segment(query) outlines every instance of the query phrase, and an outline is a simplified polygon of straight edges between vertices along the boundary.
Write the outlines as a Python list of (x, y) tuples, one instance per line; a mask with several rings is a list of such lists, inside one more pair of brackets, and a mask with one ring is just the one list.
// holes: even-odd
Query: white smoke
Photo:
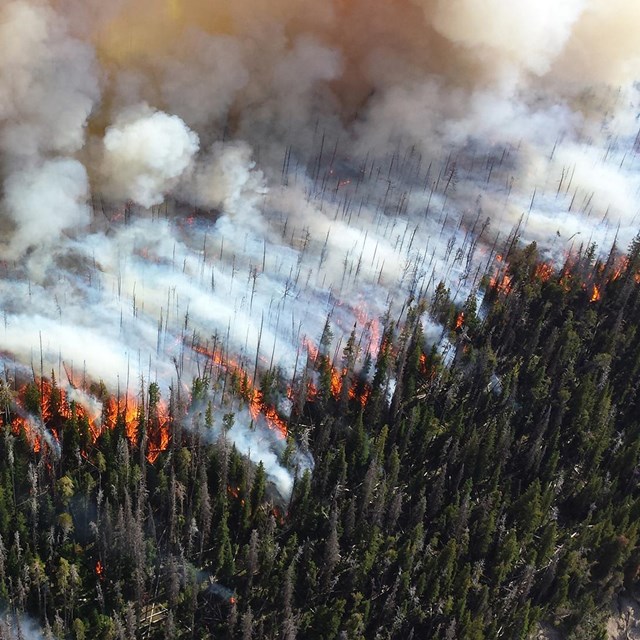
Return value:
[(0, 632), (3, 638), (10, 640), (44, 640), (51, 637), (50, 633), (48, 634), (39, 626), (37, 622), (24, 616), (20, 616), (12, 614), (6, 614), (0, 621)]
[(43, 162), (37, 166), (31, 167), (9, 174), (5, 182), (5, 205), (8, 215), (15, 225), (16, 230), (4, 252), (7, 257), (17, 258), (30, 247), (50, 247), (58, 242), (62, 232), (70, 230), (82, 230), (90, 221), (90, 210), (87, 204), (89, 189), (88, 178), (84, 166), (76, 160), (69, 158), (57, 158)]
[(165, 194), (177, 185), (180, 177), (189, 167), (199, 147), (199, 137), (177, 116), (151, 110), (147, 105), (140, 105), (128, 112), (121, 114), (107, 130), (104, 137), (104, 158), (103, 169), (107, 182), (107, 186), (114, 198), (130, 199), (146, 207), (162, 203)]
[[(547, 73), (553, 61), (564, 48), (572, 33), (572, 29), (587, 4), (585, 0), (543, 0), (533, 3), (522, 0), (491, 0), (481, 3), (470, 0), (437, 0), (432, 22), (436, 30), (452, 42), (466, 48), (475, 55), (503, 66), (502, 72), (509, 72), (508, 65), (540, 75)], [(428, 11), (432, 10), (432, 3), (428, 2)]]
[(99, 96), (99, 74), (92, 46), (73, 37), (68, 32), (65, 20), (44, 2), (17, 1), (4, 3), (0, 10), (0, 146), (12, 162), (25, 158), (30, 159), (45, 153), (73, 153), (83, 146), (87, 121)]
[(264, 176), (260, 170), (256, 170), (251, 148), (244, 142), (228, 144), (214, 143), (207, 158), (203, 163), (195, 178), (195, 184), (191, 186), (192, 191), (185, 194), (202, 206), (216, 208), (235, 218), (242, 218), (246, 223), (256, 217), (260, 204), (260, 200), (267, 192)]

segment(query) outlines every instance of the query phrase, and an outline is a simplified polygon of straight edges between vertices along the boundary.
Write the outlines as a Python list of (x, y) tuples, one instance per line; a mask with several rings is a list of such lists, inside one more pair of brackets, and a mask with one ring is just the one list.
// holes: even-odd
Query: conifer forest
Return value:
[[(355, 331), (334, 359), (330, 319), (307, 366), (319, 382), (297, 390), (293, 412), (286, 422), (289, 441), (298, 440), (314, 458), (314, 467), (298, 473), (289, 446), (281, 458), (295, 473), (293, 492), (286, 501), (267, 478), (263, 466), (240, 454), (224, 435), (234, 422), (234, 411), (219, 416), (204, 399), (216, 387), (229, 403), (254, 392), (235, 370), (211, 368), (194, 380), (191, 395), (161, 398), (154, 383), (142, 388), (136, 415), (105, 400), (102, 421), (112, 425), (93, 438), (91, 417), (62, 392), (53, 374), (19, 386), (3, 381), (0, 495), (0, 594), (14, 616), (37, 619), (52, 637), (117, 639), (142, 638), (528, 638), (544, 620), (572, 638), (600, 638), (613, 594), (632, 588), (640, 572), (639, 406), (640, 331), (640, 238), (624, 254), (611, 253), (606, 262), (594, 258), (593, 246), (574, 255), (558, 271), (541, 261), (536, 245), (508, 245), (500, 271), (483, 279), (483, 304), (473, 294), (461, 306), (454, 304), (442, 283), (431, 298), (408, 301), (403, 319), (386, 317), (376, 358), (358, 372), (353, 365), (359, 348)], [(419, 318), (426, 312), (442, 323), (452, 348), (447, 359), (426, 343)], [(266, 371), (257, 391), (266, 405), (282, 390), (276, 371)], [(31, 431), (18, 406), (44, 419), (56, 441), (48, 441)], [(197, 412), (196, 428), (181, 428), (185, 414)], [(216, 421), (223, 426), (214, 441), (206, 435)], [(166, 446), (156, 446), (166, 432)]]

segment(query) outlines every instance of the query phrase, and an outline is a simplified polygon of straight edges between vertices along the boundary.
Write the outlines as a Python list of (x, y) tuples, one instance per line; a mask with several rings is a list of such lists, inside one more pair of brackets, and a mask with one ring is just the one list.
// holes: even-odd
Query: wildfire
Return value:
[(193, 347), (195, 351), (211, 359), (214, 364), (228, 372), (241, 381), (241, 386), (242, 396), (247, 399), (249, 406), (249, 410), (253, 419), (257, 420), (261, 414), (266, 422), (268, 427), (280, 434), (282, 438), (286, 438), (288, 431), (286, 423), (279, 415), (276, 409), (265, 402), (263, 393), (253, 385), (246, 371), (233, 359), (226, 360), (219, 351), (211, 350), (197, 345)]
[(123, 421), (127, 438), (131, 444), (137, 443), (138, 425), (138, 410), (137, 403), (132, 396), (126, 396), (121, 398), (110, 397), (106, 403), (105, 412), (105, 427), (111, 430), (115, 429), (119, 419)]
[(627, 270), (629, 262), (628, 256), (623, 255), (618, 259), (614, 269), (614, 272), (611, 277), (611, 281), (614, 281), (620, 278), (623, 273)]
[(511, 291), (512, 285), (512, 277), (508, 274), (505, 273), (500, 276), (495, 276), (491, 278), (490, 282), (490, 286), (498, 292), (502, 293), (507, 294)]
[(313, 382), (308, 383), (307, 396), (307, 401), (312, 402), (316, 400), (318, 395), (318, 390), (316, 386)]
[(303, 346), (307, 351), (309, 360), (314, 363), (317, 361), (319, 353), (318, 349), (306, 336), (303, 340)]
[(490, 280), (490, 287), (499, 293), (507, 294), (511, 291), (512, 283), (512, 278), (507, 272), (508, 268), (508, 264), (500, 253), (495, 256), (496, 263), (494, 273)]
[(245, 504), (245, 500), (240, 498), (240, 487), (234, 487), (230, 485), (227, 486), (227, 491), (228, 495), (229, 495), (236, 500), (240, 499), (240, 503), (243, 507)]
[(592, 294), (590, 298), (591, 303), (599, 301), (601, 299), (601, 295), (600, 288), (595, 284), (594, 283)]
[(251, 389), (250, 410), (252, 416), (255, 421), (261, 413), (263, 415), (269, 428), (281, 434), (282, 438), (286, 438), (288, 431), (287, 423), (280, 417), (275, 408), (269, 406), (265, 403), (263, 395), (260, 390)]
[(20, 416), (17, 416), (12, 419), (11, 427), (13, 434), (17, 436), (23, 433), (34, 453), (40, 453), (42, 446), (42, 438), (29, 420), (25, 419)]
[[(18, 415), (12, 416), (11, 427), (15, 435), (24, 434), (34, 453), (40, 453), (44, 444), (42, 429), (46, 429), (51, 435), (53, 441), (60, 443), (60, 436), (62, 428), (74, 428), (67, 423), (73, 419), (88, 425), (88, 433), (91, 445), (96, 442), (104, 430), (114, 430), (120, 422), (124, 424), (125, 435), (132, 445), (137, 445), (140, 418), (138, 403), (131, 395), (120, 398), (110, 397), (102, 404), (102, 412), (95, 408), (101, 406), (95, 399), (87, 404), (96, 406), (91, 409), (78, 402), (69, 399), (70, 393), (45, 378), (37, 382), (40, 399), (40, 415), (43, 426), (39, 429), (34, 420)], [(157, 407), (157, 415), (150, 419), (148, 431), (149, 447), (146, 457), (151, 463), (155, 462), (161, 452), (167, 449), (170, 441), (170, 420), (167, 404), (161, 401)], [(23, 407), (28, 386), (26, 385), (17, 392), (17, 403)], [(87, 452), (81, 451), (85, 458)]]
[(552, 265), (545, 263), (541, 263), (537, 265), (534, 274), (535, 278), (543, 282), (546, 282), (553, 276), (554, 272)]
[(365, 332), (369, 334), (369, 339), (366, 349), (370, 356), (375, 357), (377, 356), (381, 339), (381, 335), (382, 331), (379, 319), (375, 318), (370, 318), (366, 311), (366, 302), (363, 300), (359, 300), (352, 307), (352, 312), (356, 319), (358, 326), (363, 327)]
[(86, 420), (92, 433), (99, 435), (100, 429), (99, 423), (100, 419), (99, 412), (92, 411), (80, 403), (70, 401), (67, 392), (63, 389), (56, 386), (46, 379), (41, 379), (38, 383), (40, 394), (41, 414), (44, 425), (48, 426), (57, 440), (59, 430), (62, 426), (61, 422), (68, 420), (74, 417), (78, 420)]
[[(305, 339), (304, 344), (309, 354), (309, 360), (316, 370), (320, 370), (321, 366), (326, 366), (330, 368), (330, 379), (331, 377), (330, 390), (331, 395), (336, 401), (341, 398), (344, 385), (348, 375), (348, 370), (345, 368), (340, 369), (336, 367), (323, 357), (319, 357), (319, 349), (309, 340)], [(357, 379), (354, 379), (348, 390), (348, 395), (349, 399), (356, 400), (364, 407), (370, 395), (370, 389), (367, 384), (361, 385)], [(308, 386), (307, 401), (314, 401), (318, 395), (318, 387), (311, 381)], [(383, 350), (389, 347), (384, 341), (379, 350)]]
[[(276, 521), (281, 525), (284, 525), (286, 521), (285, 515), (282, 512), (277, 506), (273, 506), (271, 510), (271, 512)], [(286, 515), (288, 516), (288, 512)]]
[(99, 559), (96, 563), (95, 568), (95, 572), (97, 576), (101, 581), (105, 579), (104, 571), (104, 567), (100, 560)]
[(456, 320), (455, 326), (455, 330), (457, 330), (461, 329), (464, 323), (464, 312), (460, 312), (457, 317)]
[[(104, 414), (103, 427), (110, 430), (115, 429), (119, 422), (123, 424), (125, 434), (132, 446), (137, 446), (140, 427), (140, 410), (136, 398), (130, 395), (119, 398), (109, 397), (104, 408)], [(160, 401), (155, 409), (155, 415), (149, 416), (147, 434), (148, 440), (147, 459), (150, 463), (154, 463), (162, 452), (168, 448), (170, 441), (170, 419), (167, 402)], [(99, 431), (94, 440), (99, 436)]]
[(359, 403), (364, 407), (366, 404), (370, 395), (370, 388), (366, 384), (359, 394), (355, 386), (352, 386), (349, 390), (349, 398), (353, 400), (358, 400)]
[(157, 414), (152, 421), (150, 420), (149, 441), (147, 456), (148, 461), (152, 464), (156, 461), (160, 454), (168, 448), (170, 441), (170, 418), (168, 404), (164, 401), (159, 401), (157, 408)]
[(342, 389), (342, 384), (343, 376), (347, 373), (345, 369), (342, 373), (333, 367), (331, 369), (331, 392), (334, 397), (339, 397), (341, 393)]
[(564, 271), (561, 275), (559, 282), (565, 292), (571, 291), (572, 285), (571, 283), (572, 279), (572, 275), (569, 271)]

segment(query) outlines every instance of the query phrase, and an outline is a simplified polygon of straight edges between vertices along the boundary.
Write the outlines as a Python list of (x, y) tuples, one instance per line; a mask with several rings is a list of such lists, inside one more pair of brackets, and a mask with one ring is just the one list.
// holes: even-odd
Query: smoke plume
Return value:
[[(263, 372), (274, 369), (293, 388), (305, 375), (328, 316), (334, 334), (330, 356), (337, 361), (355, 324), (360, 360), (377, 353), (382, 316), (401, 318), (407, 298), (429, 298), (442, 279), (457, 300), (476, 290), (498, 247), (516, 226), (522, 241), (537, 240), (547, 258), (559, 263), (570, 250), (593, 242), (605, 254), (615, 240), (623, 249), (636, 233), (640, 184), (637, 77), (640, 43), (633, 29), (640, 17), (636, 0), (489, 0), (332, 0), (325, 2), (278, 0), (118, 0), (10, 0), (0, 5), (0, 230), (0, 302), (4, 314), (0, 340), (6, 366), (55, 370), (60, 379), (70, 367), (91, 381), (103, 380), (112, 393), (135, 393), (139, 385), (157, 381), (165, 398), (171, 388), (187, 393), (194, 375), (243, 375), (257, 390)], [(254, 460), (261, 459), (284, 495), (291, 489), (292, 473), (278, 459), (284, 445), (262, 406), (249, 413), (237, 405), (238, 420), (229, 435)], [(229, 400), (212, 385), (218, 430)], [(291, 400), (283, 390), (274, 409), (284, 415), (291, 410)]]
[(165, 193), (175, 187), (180, 177), (189, 166), (199, 147), (199, 137), (190, 130), (179, 117), (161, 112), (152, 112), (144, 105), (130, 113), (122, 114), (106, 130), (103, 141), (105, 150), (103, 170), (106, 180), (106, 187), (111, 197), (119, 199), (130, 199), (145, 207), (162, 204)]

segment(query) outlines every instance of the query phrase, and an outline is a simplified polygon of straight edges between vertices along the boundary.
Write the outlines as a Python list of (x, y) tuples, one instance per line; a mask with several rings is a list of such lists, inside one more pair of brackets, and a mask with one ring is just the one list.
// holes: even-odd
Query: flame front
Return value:
[(287, 438), (288, 430), (286, 423), (279, 415), (276, 409), (266, 403), (262, 391), (255, 388), (247, 372), (234, 359), (225, 359), (219, 350), (211, 350), (199, 345), (194, 345), (193, 348), (196, 352), (209, 358), (211, 362), (240, 381), (241, 395), (247, 400), (252, 418), (256, 421), (262, 414), (269, 428), (280, 434), (282, 438)]
[[(121, 423), (124, 427), (124, 433), (132, 446), (138, 446), (140, 419), (139, 404), (132, 395), (117, 398), (110, 395), (103, 404), (102, 412), (89, 408), (78, 402), (69, 400), (69, 393), (49, 380), (41, 379), (36, 384), (39, 394), (39, 415), (32, 418), (23, 416), (20, 409), (11, 419), (12, 432), (16, 435), (23, 434), (34, 453), (40, 453), (46, 441), (43, 436), (47, 432), (51, 434), (51, 440), (59, 445), (62, 428), (77, 428), (80, 423), (87, 424), (90, 444), (94, 445), (104, 430), (114, 430)], [(161, 400), (157, 408), (157, 420), (149, 420), (147, 460), (152, 463), (157, 459), (160, 453), (168, 448), (170, 441), (170, 418), (167, 404)], [(28, 384), (17, 390), (17, 406), (22, 407), (26, 405), (25, 399), (28, 392)], [(72, 420), (76, 423), (73, 426), (67, 423)], [(86, 456), (86, 451), (80, 452)]]

